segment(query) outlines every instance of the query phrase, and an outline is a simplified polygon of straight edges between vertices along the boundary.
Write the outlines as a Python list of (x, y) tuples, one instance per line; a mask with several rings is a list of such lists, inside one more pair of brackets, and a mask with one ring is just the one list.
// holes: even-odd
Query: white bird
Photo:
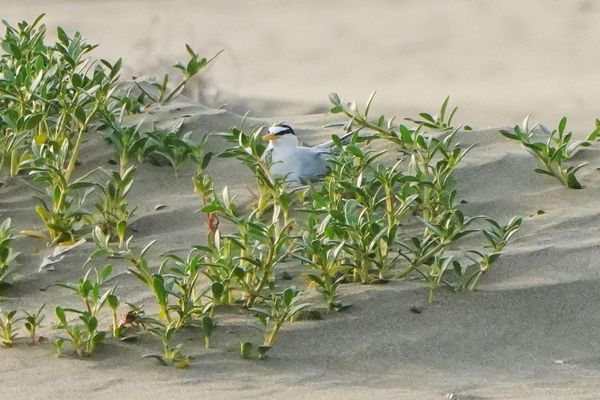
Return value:
[[(275, 178), (284, 178), (288, 184), (297, 185), (307, 182), (312, 182), (322, 179), (329, 171), (328, 160), (331, 154), (331, 149), (333, 142), (329, 141), (313, 147), (298, 146), (298, 139), (293, 129), (288, 124), (280, 124), (272, 126), (268, 129), (268, 133), (261, 138), (269, 143), (264, 155), (271, 157), (271, 165), (270, 169), (272, 174)], [(339, 138), (343, 140), (351, 136), (353, 132)]]

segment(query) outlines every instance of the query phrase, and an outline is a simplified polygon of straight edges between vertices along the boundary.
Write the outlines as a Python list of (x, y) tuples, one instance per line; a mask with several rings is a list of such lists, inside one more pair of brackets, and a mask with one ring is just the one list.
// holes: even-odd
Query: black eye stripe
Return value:
[(295, 135), (295, 133), (293, 129), (290, 126), (286, 124), (278, 124), (280, 125), (276, 125), (275, 128), (284, 128), (279, 131), (275, 133), (272, 134), (276, 136), (281, 136), (287, 134), (291, 134)]
[(286, 130), (278, 132), (273, 135), (278, 136), (282, 136), (286, 134), (291, 134), (295, 135), (295, 132), (291, 129), (286, 129)]

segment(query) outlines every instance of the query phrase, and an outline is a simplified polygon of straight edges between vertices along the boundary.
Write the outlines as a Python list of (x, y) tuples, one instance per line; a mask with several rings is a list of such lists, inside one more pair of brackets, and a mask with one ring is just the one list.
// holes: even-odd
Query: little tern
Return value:
[[(271, 159), (271, 172), (274, 177), (279, 178), (284, 178), (288, 184), (299, 185), (304, 183), (317, 181), (323, 178), (329, 172), (328, 161), (331, 154), (331, 149), (333, 142), (329, 141), (313, 147), (300, 146), (295, 132), (289, 124), (279, 124), (273, 126), (268, 129), (268, 133), (261, 138), (269, 143), (264, 155), (270, 155)], [(353, 133), (349, 133), (340, 138), (343, 140), (351, 136)]]

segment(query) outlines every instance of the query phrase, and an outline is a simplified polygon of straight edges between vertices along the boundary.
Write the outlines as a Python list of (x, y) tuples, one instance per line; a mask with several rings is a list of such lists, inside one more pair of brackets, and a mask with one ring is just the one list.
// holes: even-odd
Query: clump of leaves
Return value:
[(12, 176), (24, 169), (29, 170), (35, 181), (45, 187), (46, 199), (40, 199), (41, 205), (35, 209), (47, 229), (51, 243), (73, 240), (75, 226), (81, 219), (82, 213), (80, 209), (87, 192), (82, 195), (79, 190), (87, 186), (85, 180), (72, 178), (87, 131), (99, 120), (101, 115), (108, 113), (111, 96), (116, 88), (122, 62), (111, 63), (91, 58), (90, 54), (96, 46), (87, 44), (79, 33), (69, 36), (61, 27), (57, 29), (58, 41), (53, 45), (48, 45), (44, 42), (46, 31), (40, 16), (31, 24), (22, 21), (16, 28), (5, 22), (7, 34), (1, 39), (2, 49), (6, 52), (0, 59), (0, 70), (3, 78), (0, 82), (0, 109), (6, 110), (0, 123), (0, 161), (3, 165), (10, 158), (10, 169)]
[[(357, 244), (363, 238), (369, 238), (369, 232), (378, 227), (381, 233), (371, 238), (379, 240), (377, 245), (371, 246), (372, 241), (366, 241), (362, 246), (346, 249), (352, 261), (362, 265), (360, 277), (364, 281), (375, 254), (395, 243), (399, 255), (409, 263), (395, 276), (401, 278), (415, 272), (421, 275), (430, 289), (428, 301), (433, 301), (435, 289), (443, 285), (452, 286), (446, 272), (452, 269), (464, 280), (468, 280), (472, 273), (466, 275), (458, 261), (465, 252), (458, 247), (457, 242), (462, 238), (480, 230), (470, 227), (473, 222), (483, 217), (466, 218), (459, 209), (457, 201), (458, 194), (454, 182), (454, 171), (473, 146), (465, 148), (455, 141), (460, 132), (458, 128), (451, 128), (456, 108), (448, 114), (448, 99), (445, 100), (437, 116), (422, 112), (419, 119), (407, 119), (417, 125), (415, 129), (402, 125), (394, 124), (394, 118), (388, 119), (383, 115), (373, 119), (369, 115), (374, 92), (362, 112), (355, 102), (342, 102), (337, 94), (331, 94), (332, 113), (344, 115), (348, 118), (343, 128), (359, 132), (363, 129), (371, 134), (365, 140), (383, 139), (391, 143), (400, 160), (397, 165), (408, 166), (408, 175), (392, 168), (379, 166), (365, 169), (361, 157), (356, 157), (356, 176), (348, 172), (338, 177), (339, 183), (329, 190), (333, 194), (324, 196), (328, 200), (320, 211), (333, 221), (329, 229), (346, 242), (352, 242), (347, 235), (354, 230), (348, 227), (351, 221), (361, 234), (357, 236)], [(402, 199), (410, 200), (410, 206), (405, 211), (418, 217), (423, 225), (421, 233), (408, 235), (397, 228), (402, 224), (402, 219), (387, 223), (388, 229), (380, 229), (386, 225), (385, 221), (377, 216), (381, 201), (385, 206), (385, 215), (390, 222), (394, 220), (392, 210), (396, 210), (403, 204)], [(572, 142), (570, 134), (565, 134), (566, 119), (553, 135), (567, 144), (561, 148), (569, 154), (582, 143)], [(493, 251), (489, 254), (480, 253), (481, 258), (471, 282), (477, 283), (475, 276), (481, 276), (498, 256)], [(514, 233), (520, 224), (520, 219), (514, 218), (507, 227), (496, 227), (486, 234), (487, 240), (495, 234), (499, 241), (509, 231)], [(397, 178), (402, 184), (396, 187), (390, 183)], [(382, 188), (384, 193), (378, 198), (376, 192)], [(335, 229), (337, 223), (342, 228), (337, 235)], [(429, 134), (428, 130), (442, 131), (434, 135)], [(364, 171), (374, 174), (370, 180)], [(336, 175), (336, 164), (331, 175)], [(405, 193), (399, 199), (396, 193)], [(355, 252), (362, 247), (367, 251)], [(397, 202), (389, 206), (390, 199)], [(356, 261), (362, 258), (370, 262)], [(573, 177), (576, 169), (571, 169)]]
[(20, 253), (13, 251), (12, 244), (14, 237), (12, 231), (11, 218), (6, 218), (0, 225), (0, 283), (1, 285), (9, 273), (11, 268), (14, 264), (16, 259)]
[(202, 275), (204, 270), (204, 261), (202, 257), (194, 251), (191, 251), (186, 259), (173, 255), (167, 255), (158, 272), (163, 276), (164, 287), (168, 295), (175, 298), (175, 303), (168, 306), (168, 308), (176, 313), (178, 317), (175, 327), (178, 328), (188, 325), (194, 320), (203, 315), (204, 311), (204, 307), (201, 298), (202, 294), (198, 287), (198, 281)]
[(343, 264), (341, 254), (346, 242), (338, 243), (328, 238), (325, 233), (329, 221), (325, 220), (321, 223), (317, 225), (317, 218), (313, 215), (309, 216), (307, 228), (302, 233), (302, 239), (299, 244), (298, 252), (293, 255), (304, 262), (315, 271), (306, 274), (307, 279), (312, 283), (317, 286), (317, 290), (322, 294), (327, 304), (329, 310), (343, 310), (351, 305), (343, 303), (336, 300), (337, 288), (345, 279), (345, 275), (348, 271), (349, 267)]
[(259, 355), (260, 359), (264, 358), (268, 350), (272, 348), (275, 343), (281, 328), (295, 316), (302, 311), (311, 306), (307, 303), (298, 303), (298, 297), (299, 291), (294, 287), (290, 287), (279, 293), (272, 293), (270, 298), (266, 302), (266, 307), (255, 307), (250, 309), (255, 312), (257, 324), (253, 325), (262, 332), (264, 336), (264, 344), (258, 347)]
[[(58, 284), (56, 285), (70, 290), (80, 298), (85, 306), (83, 310), (68, 308), (67, 309), (57, 306), (55, 312), (59, 322), (54, 328), (65, 333), (57, 337), (54, 343), (58, 353), (61, 354), (64, 343), (69, 342), (76, 354), (81, 357), (90, 355), (94, 353), (98, 345), (102, 343), (107, 333), (98, 330), (98, 314), (108, 300), (109, 296), (113, 295), (116, 285), (103, 292), (102, 287), (108, 277), (112, 271), (112, 266), (107, 265), (99, 272), (95, 269), (91, 269), (76, 283), (70, 283)], [(74, 322), (67, 319), (67, 314), (71, 314), (76, 315), (79, 322)], [(95, 273), (95, 280), (90, 277), (93, 270)]]
[(36, 344), (36, 334), (38, 330), (42, 325), (45, 318), (43, 311), (46, 305), (45, 303), (39, 307), (37, 311), (33, 313), (30, 313), (24, 310), (22, 312), (26, 315), (23, 317), (24, 321), (24, 325), (30, 336), (31, 344)]
[(96, 206), (100, 216), (97, 223), (103, 234), (111, 238), (117, 238), (121, 249), (125, 243), (125, 240), (128, 224), (136, 209), (129, 209), (127, 198), (129, 192), (134, 181), (135, 167), (131, 166), (122, 173), (115, 171), (108, 171), (101, 169), (108, 178), (104, 185), (96, 184), (101, 192), (100, 202)]
[(21, 318), (16, 318), (17, 310), (13, 310), (6, 313), (0, 314), (0, 341), (4, 347), (9, 348), (15, 345), (14, 341), (17, 336), (18, 329), (15, 325)]
[(203, 148), (203, 143), (196, 144), (191, 138), (192, 131), (182, 134), (181, 130), (182, 123), (179, 123), (168, 132), (156, 131), (146, 133), (149, 139), (146, 145), (145, 153), (150, 162), (156, 165), (163, 165), (167, 162), (174, 170), (175, 176), (177, 176), (181, 167), (186, 162), (191, 159), (198, 145)]
[[(451, 110), (449, 115), (447, 115), (449, 101), (450, 97), (448, 95), (445, 99), (440, 109), (439, 113), (433, 116), (429, 113), (424, 112), (419, 114), (418, 118), (405, 118), (405, 120), (412, 122), (419, 126), (440, 131), (450, 131), (455, 130), (452, 125), (452, 121), (459, 107), (455, 107)], [(463, 130), (471, 130), (470, 126), (464, 126)]]
[(153, 294), (160, 309), (159, 316), (169, 324), (173, 323), (169, 308), (169, 296), (175, 282), (172, 280), (165, 280), (160, 267), (155, 273), (151, 272), (149, 263), (144, 255), (156, 241), (151, 241), (137, 256), (131, 252), (124, 255), (131, 265), (128, 271), (148, 287)]
[(269, 288), (274, 276), (275, 268), (294, 250), (293, 237), (288, 234), (289, 225), (280, 227), (278, 223), (265, 223), (251, 217), (235, 221), (238, 231), (224, 237), (239, 245), (239, 255), (235, 259), (239, 267), (236, 271), (239, 285), (245, 294), (245, 306), (249, 308), (253, 306), (256, 300), (265, 295), (263, 291)]
[[(57, 306), (55, 312), (59, 322), (55, 325), (55, 329), (64, 332), (65, 335), (60, 335), (53, 341), (58, 355), (62, 355), (64, 343), (68, 342), (79, 357), (88, 356), (94, 353), (99, 345), (105, 340), (106, 332), (98, 331), (98, 319), (89, 312), (76, 310), (67, 309)], [(80, 323), (67, 320), (67, 312), (76, 314)]]
[(146, 354), (141, 357), (146, 358), (154, 358), (160, 362), (164, 366), (169, 366), (173, 365), (177, 368), (187, 368), (191, 363), (191, 358), (182, 352), (183, 344), (179, 344), (173, 347), (170, 342), (177, 329), (174, 322), (168, 325), (158, 324), (148, 330), (161, 341), (163, 349), (162, 354)]
[(39, 158), (32, 163), (30, 170), (34, 181), (46, 186), (45, 193), (51, 202), (39, 197), (35, 197), (40, 204), (34, 209), (44, 224), (51, 244), (76, 241), (76, 231), (85, 225), (84, 218), (92, 214), (82, 207), (87, 197), (94, 191), (94, 183), (87, 180), (88, 175), (84, 176), (73, 181), (69, 181), (65, 175), (60, 169), (47, 164), (45, 159)]
[(187, 83), (211, 62), (219, 55), (222, 53), (222, 50), (209, 59), (199, 56), (190, 46), (186, 44), (186, 49), (190, 57), (186, 64), (178, 63), (173, 67), (177, 69), (183, 74), (178, 84), (170, 91), (169, 86), (170, 74), (165, 74), (161, 82), (152, 82), (151, 85), (155, 90), (157, 94), (156, 95), (152, 94), (145, 90), (143, 86), (136, 82), (138, 87), (148, 98), (153, 103), (158, 103), (162, 104), (167, 103), (181, 93)]
[(514, 217), (505, 225), (501, 225), (493, 219), (487, 218), (486, 220), (489, 225), (488, 229), (481, 230), (487, 242), (484, 252), (473, 250), (468, 252), (479, 259), (475, 260), (475, 270), (469, 275), (465, 276), (465, 271), (462, 271), (460, 264), (455, 264), (455, 274), (462, 280), (461, 289), (467, 289), (470, 291), (476, 290), (481, 277), (489, 271), (501, 255), (505, 247), (522, 226), (523, 219), (519, 217)]
[[(509, 139), (519, 141), (543, 166), (543, 168), (536, 168), (534, 172), (554, 177), (560, 181), (563, 185), (571, 189), (582, 189), (583, 187), (577, 179), (575, 173), (588, 163), (583, 163), (576, 166), (567, 167), (563, 165), (565, 161), (571, 159), (579, 147), (589, 145), (586, 141), (574, 140), (572, 132), (566, 132), (567, 118), (563, 117), (559, 123), (557, 129), (551, 131), (542, 125), (537, 125), (533, 127), (529, 127), (529, 116), (523, 121), (523, 127), (515, 126), (512, 131), (502, 130), (499, 132)], [(535, 140), (538, 134), (547, 138), (542, 142)]]
[[(106, 141), (110, 143), (117, 149), (119, 157), (119, 172), (120, 176), (124, 176), (129, 167), (131, 159), (136, 158), (140, 162), (148, 155), (145, 153), (152, 151), (153, 147), (146, 148), (146, 144), (150, 136), (140, 133), (140, 125), (134, 126), (129, 126), (125, 127), (113, 120), (112, 119), (109, 125), (103, 134)], [(111, 114), (109, 118), (113, 116)]]

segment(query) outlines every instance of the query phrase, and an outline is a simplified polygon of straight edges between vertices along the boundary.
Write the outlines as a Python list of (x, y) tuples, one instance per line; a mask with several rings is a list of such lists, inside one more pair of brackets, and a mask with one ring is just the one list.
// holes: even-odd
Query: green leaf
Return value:
[(578, 181), (573, 172), (569, 172), (567, 175), (567, 186), (571, 189), (584, 189)]
[(210, 337), (212, 334), (213, 330), (215, 326), (214, 322), (212, 318), (208, 316), (204, 316), (202, 319), (202, 327), (204, 336)]
[(286, 288), (283, 293), (283, 297), (284, 303), (288, 306), (291, 304), (297, 293), (298, 292), (294, 289), (296, 288)]
[(59, 320), (63, 325), (67, 325), (66, 317), (64, 309), (59, 306), (57, 306), (55, 310), (56, 315)]
[(554, 174), (551, 172), (543, 169), (537, 168), (533, 170), (537, 173), (546, 175), (554, 177)]
[(332, 107), (329, 112), (333, 114), (338, 114), (343, 112), (344, 110), (344, 109), (342, 105), (338, 105), (333, 107)]
[(65, 31), (60, 27), (61, 26), (57, 27), (57, 35), (60, 42), (67, 46), (69, 45), (69, 39)]
[(567, 117), (562, 117), (560, 121), (558, 126), (558, 130), (561, 135), (564, 131), (566, 127), (567, 121)]
[(81, 106), (75, 107), (74, 114), (77, 119), (81, 124), (85, 123), (87, 117), (85, 112)]
[(225, 290), (225, 288), (223, 284), (219, 282), (214, 282), (211, 286), (212, 295), (214, 300), (221, 299), (222, 296)]
[(520, 137), (512, 132), (511, 132), (504, 130), (500, 130), (499, 132), (504, 136), (509, 139), (514, 140), (520, 140)]
[(324, 281), (321, 278), (314, 274), (308, 274), (306, 275), (308, 279), (314, 282), (321, 287), (324, 287), (325, 285)]
[(113, 294), (109, 294), (107, 297), (107, 303), (108, 303), (110, 308), (114, 310), (118, 307), (119, 301), (117, 296)]
[(100, 273), (100, 281), (102, 282), (106, 280), (111, 273), (112, 271), (112, 265), (109, 264), (104, 267), (103, 268)]
[(253, 344), (250, 342), (241, 342), (240, 345), (240, 354), (242, 358), (247, 359), (250, 357), (253, 349)]
[(341, 101), (337, 93), (331, 93), (330, 92), (329, 97), (330, 102), (336, 106), (337, 106), (341, 105)]

